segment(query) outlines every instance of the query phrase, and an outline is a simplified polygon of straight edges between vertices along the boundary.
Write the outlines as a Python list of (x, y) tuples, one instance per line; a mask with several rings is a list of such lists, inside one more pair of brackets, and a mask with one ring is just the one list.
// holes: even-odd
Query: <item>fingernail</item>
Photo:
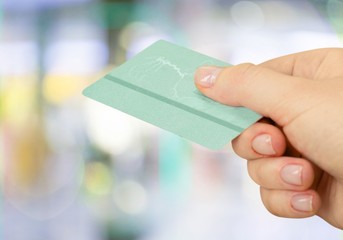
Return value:
[(212, 66), (205, 66), (197, 69), (195, 75), (195, 82), (199, 85), (206, 88), (212, 87), (214, 84), (218, 75), (221, 70), (221, 68)]
[(293, 196), (291, 200), (291, 204), (292, 206), (295, 210), (309, 212), (313, 211), (313, 197), (312, 195), (304, 194), (299, 194), (294, 196)]
[(271, 136), (267, 134), (263, 134), (254, 138), (254, 139), (252, 142), (252, 148), (258, 153), (264, 155), (275, 155), (276, 153), (272, 145), (272, 143)]
[(295, 185), (299, 185), (298, 186), (302, 185), (302, 173), (303, 167), (300, 165), (285, 165), (281, 170), (281, 177), (283, 181), (289, 184)]

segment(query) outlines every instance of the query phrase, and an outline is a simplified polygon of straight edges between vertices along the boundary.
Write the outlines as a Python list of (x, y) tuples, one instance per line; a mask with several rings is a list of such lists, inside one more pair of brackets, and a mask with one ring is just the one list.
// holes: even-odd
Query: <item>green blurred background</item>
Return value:
[(247, 176), (244, 160), (240, 159), (229, 148), (217, 152), (209, 151), (115, 110), (87, 99), (80, 94), (83, 88), (99, 78), (112, 68), (125, 61), (156, 40), (165, 39), (234, 64), (247, 61), (257, 63), (281, 55), (321, 47), (342, 47), (343, 27), (343, 0), (288, 1), (178, 0), (132, 0), (128, 1), (102, 0), (2, 0), (0, 10), (0, 142), (0, 204), (1, 217), (0, 239), (17, 240), (108, 240), (255, 239), (343, 239), (343, 234), (316, 217), (304, 220), (293, 220), (278, 218), (269, 214), (260, 203), (258, 189)]

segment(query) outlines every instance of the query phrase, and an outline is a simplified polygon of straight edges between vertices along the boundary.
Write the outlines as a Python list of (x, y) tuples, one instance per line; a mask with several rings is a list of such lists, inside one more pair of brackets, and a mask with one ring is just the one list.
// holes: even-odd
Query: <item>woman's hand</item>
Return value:
[(320, 49), (286, 56), (271, 60), (258, 65), (248, 64), (243, 64), (232, 67), (222, 68), (207, 66), (198, 69), (195, 76), (195, 84), (203, 94), (221, 103), (233, 106), (243, 106), (262, 114), (266, 118), (247, 129), (232, 142), (235, 152), (240, 156), (248, 160), (248, 168), (249, 174), (254, 181), (261, 186), (261, 198), (266, 208), (272, 213), (278, 216), (294, 218), (301, 218), (318, 215), (334, 226), (343, 229), (343, 49)]

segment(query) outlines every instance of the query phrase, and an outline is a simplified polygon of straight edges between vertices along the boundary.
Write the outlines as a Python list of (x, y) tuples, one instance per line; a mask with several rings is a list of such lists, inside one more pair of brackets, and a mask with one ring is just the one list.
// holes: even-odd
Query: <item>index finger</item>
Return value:
[(318, 49), (301, 52), (288, 55), (269, 60), (260, 64), (259, 65), (273, 70), (282, 73), (293, 76), (311, 79), (334, 78), (339, 76), (343, 76), (343, 70), (341, 67), (337, 67), (337, 63), (343, 62), (343, 49), (337, 48), (324, 48), (322, 49)]

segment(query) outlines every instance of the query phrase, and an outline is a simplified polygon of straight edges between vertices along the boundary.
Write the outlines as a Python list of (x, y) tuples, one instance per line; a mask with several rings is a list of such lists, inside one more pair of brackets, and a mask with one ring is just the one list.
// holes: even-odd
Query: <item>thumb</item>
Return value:
[(294, 118), (315, 104), (306, 100), (314, 98), (307, 97), (311, 94), (311, 85), (313, 85), (313, 81), (297, 77), (286, 75), (261, 66), (246, 63), (231, 67), (222, 68), (211, 66), (206, 66), (198, 68), (195, 74), (195, 83), (197, 87), (203, 94), (212, 99), (223, 104), (234, 106), (243, 106), (257, 112), (266, 117), (269, 117), (281, 126), (285, 126)]

